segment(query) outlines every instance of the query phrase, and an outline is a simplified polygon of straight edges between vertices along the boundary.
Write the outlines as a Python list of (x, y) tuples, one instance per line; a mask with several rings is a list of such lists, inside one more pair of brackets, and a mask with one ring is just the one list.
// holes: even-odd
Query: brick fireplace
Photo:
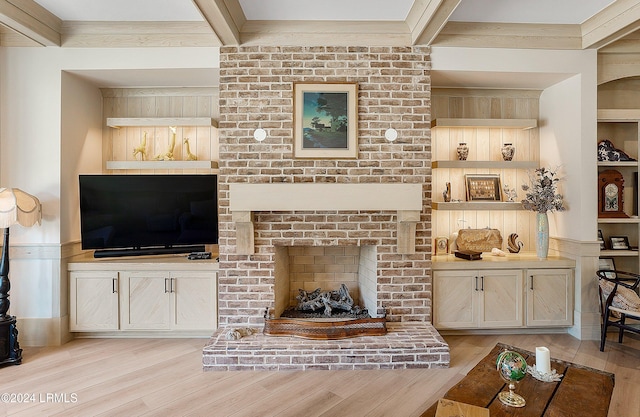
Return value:
[[(220, 327), (203, 353), (205, 369), (339, 369), (449, 366), (448, 346), (431, 325), (431, 225), (430, 220), (431, 176), (429, 47), (285, 47), (249, 46), (221, 48), (219, 218), (220, 222), (218, 308)], [(369, 269), (370, 287), (354, 284), (358, 297), (375, 316), (385, 315), (389, 324), (388, 336), (371, 336), (335, 341), (316, 341), (255, 335), (231, 342), (223, 338), (228, 328), (262, 326), (265, 309), (276, 309), (277, 276), (285, 256), (289, 273), (297, 255), (316, 252), (325, 262), (331, 252), (353, 253), (358, 252), (358, 261), (350, 269)], [(295, 159), (293, 155), (293, 82), (358, 82), (358, 159)], [(256, 142), (251, 134), (258, 126), (269, 132), (265, 142)], [(400, 133), (394, 143), (386, 142), (383, 132), (391, 126)], [(340, 270), (340, 261), (314, 275), (327, 278), (326, 270)], [(373, 258), (367, 267), (361, 261), (363, 257)], [(314, 260), (310, 270), (321, 269)], [(335, 274), (331, 281), (338, 285)]]

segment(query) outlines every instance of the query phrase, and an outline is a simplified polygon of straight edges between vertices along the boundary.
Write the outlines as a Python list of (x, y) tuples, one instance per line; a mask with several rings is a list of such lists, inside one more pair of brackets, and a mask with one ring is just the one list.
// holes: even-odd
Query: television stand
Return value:
[(140, 248), (111, 249), (97, 250), (93, 253), (95, 258), (117, 257), (130, 256), (136, 256), (159, 255), (173, 254), (197, 252), (205, 252), (205, 245), (190, 245), (188, 246), (158, 247)]

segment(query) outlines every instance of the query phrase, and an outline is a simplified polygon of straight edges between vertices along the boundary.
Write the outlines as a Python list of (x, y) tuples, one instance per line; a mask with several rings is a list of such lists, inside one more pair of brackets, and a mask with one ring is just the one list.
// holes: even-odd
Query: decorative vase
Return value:
[(466, 143), (459, 143), (459, 145), (457, 148), (457, 152), (458, 160), (459, 160), (463, 161), (467, 159), (469, 151), (469, 149)]
[(510, 161), (512, 160), (515, 153), (515, 147), (510, 143), (505, 143), (501, 149), (502, 156), (505, 162), (506, 161)]
[(548, 255), (549, 243), (549, 226), (547, 213), (542, 213), (538, 212), (536, 215), (536, 251), (538, 259), (546, 259)]

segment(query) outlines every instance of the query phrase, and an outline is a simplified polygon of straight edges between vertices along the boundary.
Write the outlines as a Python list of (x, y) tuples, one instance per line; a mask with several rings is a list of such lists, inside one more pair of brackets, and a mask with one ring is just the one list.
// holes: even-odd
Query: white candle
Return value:
[(549, 374), (551, 373), (550, 356), (550, 350), (546, 347), (536, 347), (536, 370), (540, 373), (544, 373)]

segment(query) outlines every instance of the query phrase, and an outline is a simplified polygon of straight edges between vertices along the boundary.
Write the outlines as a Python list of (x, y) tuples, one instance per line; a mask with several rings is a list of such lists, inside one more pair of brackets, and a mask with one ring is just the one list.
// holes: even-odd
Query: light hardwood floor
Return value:
[(534, 351), (536, 346), (548, 346), (554, 357), (615, 373), (615, 386), (608, 417), (640, 417), (640, 338), (634, 335), (626, 336), (624, 345), (617, 344), (612, 333), (604, 353), (599, 352), (597, 341), (582, 341), (563, 335), (444, 336), (451, 348), (451, 367), (447, 369), (427, 370), (423, 369), (370, 371), (203, 372), (201, 350), (206, 341), (202, 339), (79, 339), (56, 348), (24, 348), (23, 365), (0, 368), (0, 393), (12, 394), (15, 400), (26, 394), (30, 403), (6, 403), (7, 395), (0, 397), (0, 415), (13, 416), (248, 416), (324, 416), (391, 416), (395, 417), (418, 416), (460, 379), (499, 342)]

